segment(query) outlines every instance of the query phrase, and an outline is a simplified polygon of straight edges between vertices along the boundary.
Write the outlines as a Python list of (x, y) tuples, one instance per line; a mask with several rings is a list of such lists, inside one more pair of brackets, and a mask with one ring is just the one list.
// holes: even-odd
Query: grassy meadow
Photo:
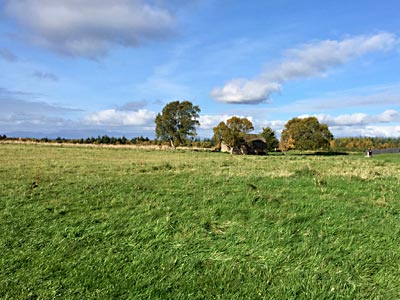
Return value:
[(16, 144), (0, 144), (0, 299), (386, 299), (400, 299), (400, 154), (382, 155), (366, 158), (362, 155), (318, 156), (309, 155), (233, 156), (228, 154), (185, 151), (161, 151), (126, 148), (61, 146)]

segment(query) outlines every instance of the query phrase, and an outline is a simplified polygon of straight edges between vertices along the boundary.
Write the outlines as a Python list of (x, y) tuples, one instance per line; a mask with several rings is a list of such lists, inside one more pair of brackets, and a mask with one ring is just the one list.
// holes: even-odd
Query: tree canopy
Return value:
[(330, 142), (333, 138), (333, 136), (329, 130), (328, 126), (325, 124), (320, 124), (316, 117), (309, 117), (307, 118), (294, 118), (290, 120), (286, 123), (285, 128), (282, 132), (281, 136), (280, 147), (283, 150), (295, 149), (302, 150), (312, 150), (329, 147)]
[(265, 127), (267, 128), (263, 128), (263, 130), (261, 134), (261, 136), (265, 139), (267, 147), (267, 150), (270, 151), (274, 150), (274, 149), (279, 147), (279, 142), (275, 135), (275, 132), (269, 127)]
[(219, 125), (213, 128), (214, 134), (214, 138), (217, 143), (221, 143), (223, 141), (226, 145), (230, 147), (231, 152), (236, 148), (240, 146), (244, 141), (245, 135), (254, 129), (253, 124), (246, 118), (240, 118), (235, 116), (224, 122), (220, 122)]
[(199, 106), (195, 105), (188, 101), (174, 101), (169, 103), (163, 108), (162, 112), (158, 114), (155, 120), (156, 128), (156, 137), (164, 141), (169, 141), (172, 147), (174, 148), (179, 145), (184, 143), (190, 137), (194, 138), (197, 135), (196, 130), (196, 126), (200, 125), (198, 119), (200, 110)]

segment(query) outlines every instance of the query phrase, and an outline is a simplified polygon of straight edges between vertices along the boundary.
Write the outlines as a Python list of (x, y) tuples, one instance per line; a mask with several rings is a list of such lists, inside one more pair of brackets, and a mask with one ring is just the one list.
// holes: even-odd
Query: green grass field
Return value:
[(323, 156), (296, 155), (276, 156), (232, 156), (227, 154), (185, 151), (152, 151), (117, 148), (0, 144), (0, 299), (386, 299), (400, 299), (400, 154), (382, 155), (366, 158), (361, 155)]

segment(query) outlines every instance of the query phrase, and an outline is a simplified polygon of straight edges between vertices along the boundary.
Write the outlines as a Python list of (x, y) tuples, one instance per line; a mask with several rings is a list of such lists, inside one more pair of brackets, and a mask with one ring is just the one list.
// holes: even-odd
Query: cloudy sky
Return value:
[(105, 134), (131, 137), (140, 135), (154, 137), (154, 118), (168, 102), (175, 100), (188, 100), (201, 107), (199, 136), (212, 137), (212, 127), (234, 115), (249, 118), (255, 126), (256, 132), (267, 126), (272, 127), (278, 134), (289, 119), (301, 116), (315, 116), (322, 122), (328, 124), (334, 136), (400, 136), (400, 3), (395, 0), (344, 0), (331, 1), (309, 0), (190, 0), (1, 0), (0, 5), (0, 133), (10, 136), (86, 137)]

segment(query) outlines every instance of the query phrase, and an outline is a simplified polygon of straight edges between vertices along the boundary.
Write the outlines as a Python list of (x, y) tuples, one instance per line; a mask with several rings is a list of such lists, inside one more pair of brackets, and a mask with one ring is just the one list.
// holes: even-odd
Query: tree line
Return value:
[[(75, 139), (68, 139), (59, 137), (55, 139), (43, 138), (22, 138), (8, 137), (4, 134), (0, 136), (0, 140), (7, 141), (26, 141), (42, 143), (48, 143), (52, 142), (61, 143), (88, 144), (128, 145), (160, 145), (162, 141), (141, 136), (130, 139), (122, 137), (111, 137), (106, 135), (94, 137)], [(377, 149), (400, 148), (400, 138), (386, 137), (342, 137), (340, 138), (334, 138), (330, 143), (330, 149), (334, 151), (363, 151), (368, 148)], [(217, 143), (214, 138), (206, 138), (202, 139), (197, 137), (193, 139), (185, 142), (184, 146), (189, 146), (207, 148), (215, 147)], [(263, 129), (261, 134), (267, 141), (269, 151), (274, 151), (275, 149), (279, 149), (279, 141), (275, 136), (275, 132), (270, 128), (268, 127)]]
[[(25, 142), (48, 143), (64, 143), (79, 144), (112, 145), (158, 145), (163, 144), (163, 141), (156, 139), (151, 139), (147, 137), (140, 136), (129, 139), (124, 136), (120, 137), (116, 137), (105, 135), (94, 137), (83, 138), (75, 139), (69, 139), (60, 137), (54, 138), (50, 138), (46, 137), (42, 138), (25, 138), (8, 137), (4, 134), (0, 136), (0, 140), (7, 141), (20, 141)], [(196, 137), (186, 141), (181, 145), (188, 146), (210, 148), (214, 145), (213, 140), (209, 138), (200, 138)]]
[(0, 140), (20, 141), (31, 142), (46, 143), (51, 142), (62, 143), (85, 144), (111, 144), (115, 145), (136, 144), (144, 144), (146, 143), (151, 144), (155, 142), (147, 137), (142, 136), (129, 139), (124, 136), (120, 137), (114, 137), (106, 135), (101, 136), (84, 138), (74, 139), (70, 139), (59, 137), (52, 139), (47, 137), (39, 138), (22, 138), (8, 137), (5, 135), (0, 135)]
[[(282, 132), (280, 142), (276, 139), (275, 132), (269, 127), (263, 128), (259, 135), (265, 145), (262, 146), (267, 152), (278, 148), (282, 151), (293, 150), (291, 149), (310, 150), (328, 148), (333, 137), (326, 124), (320, 124), (315, 116), (307, 118), (295, 118), (289, 121)], [(155, 120), (156, 128), (156, 137), (162, 140), (170, 143), (173, 148), (181, 144), (186, 140), (196, 136), (196, 126), (200, 125), (198, 120), (200, 111), (200, 108), (187, 101), (180, 102), (176, 101), (167, 104), (157, 116)], [(217, 126), (213, 128), (213, 139), (218, 146), (226, 145), (229, 149), (231, 153), (238, 153), (245, 147), (249, 147), (246, 138), (250, 132), (254, 130), (252, 122), (246, 118), (240, 118), (235, 116), (224, 122), (220, 122)]]
[(334, 139), (331, 143), (331, 147), (338, 150), (349, 151), (363, 151), (368, 148), (375, 149), (381, 149), (400, 148), (400, 138), (388, 137), (343, 137)]
[[(305, 118), (294, 118), (288, 121), (281, 133), (280, 141), (278, 141), (273, 130), (269, 127), (265, 127), (258, 135), (264, 140), (267, 152), (278, 149), (283, 152), (290, 150), (310, 150), (327, 149), (335, 151), (338, 150), (364, 150), (368, 148), (395, 148), (400, 146), (400, 138), (369, 138), (365, 137), (351, 138), (343, 138), (335, 139), (329, 129), (327, 124), (321, 124), (316, 117), (309, 117)], [(169, 143), (174, 148), (189, 139), (193, 139), (196, 135), (196, 126), (200, 125), (198, 120), (200, 111), (200, 108), (187, 101), (180, 102), (175, 101), (167, 104), (157, 116), (155, 120), (156, 128), (156, 137)], [(230, 148), (231, 153), (240, 148), (247, 143), (246, 138), (254, 129), (252, 122), (246, 118), (240, 118), (235, 116), (224, 122), (220, 122), (213, 130), (214, 134), (212, 140), (217, 147), (223, 143)]]
[(261, 132), (251, 135), (249, 133), (255, 130), (252, 122), (246, 118), (233, 117), (224, 122), (220, 122), (213, 130), (213, 137), (201, 139), (197, 137), (196, 127), (200, 125), (199, 120), (200, 107), (188, 101), (174, 101), (167, 104), (154, 120), (156, 126), (155, 130), (156, 140), (141, 136), (129, 139), (124, 136), (120, 137), (111, 137), (107, 135), (102, 136), (76, 139), (67, 139), (59, 137), (55, 139), (43, 138), (39, 139), (31, 138), (9, 138), (4, 134), (0, 136), (0, 140), (19, 140), (23, 141), (89, 144), (128, 145), (158, 145), (167, 144), (174, 148), (178, 146), (187, 146), (218, 149), (223, 144), (230, 148), (232, 153), (249, 143), (249, 136), (262, 139), (265, 144), (266, 151), (310, 150), (327, 149), (335, 151), (363, 151), (369, 148), (379, 149), (400, 148), (400, 138), (368, 137), (344, 137), (335, 139), (329, 129), (327, 124), (321, 124), (316, 117), (300, 118), (293, 118), (286, 123), (279, 141), (271, 127), (262, 128)]

